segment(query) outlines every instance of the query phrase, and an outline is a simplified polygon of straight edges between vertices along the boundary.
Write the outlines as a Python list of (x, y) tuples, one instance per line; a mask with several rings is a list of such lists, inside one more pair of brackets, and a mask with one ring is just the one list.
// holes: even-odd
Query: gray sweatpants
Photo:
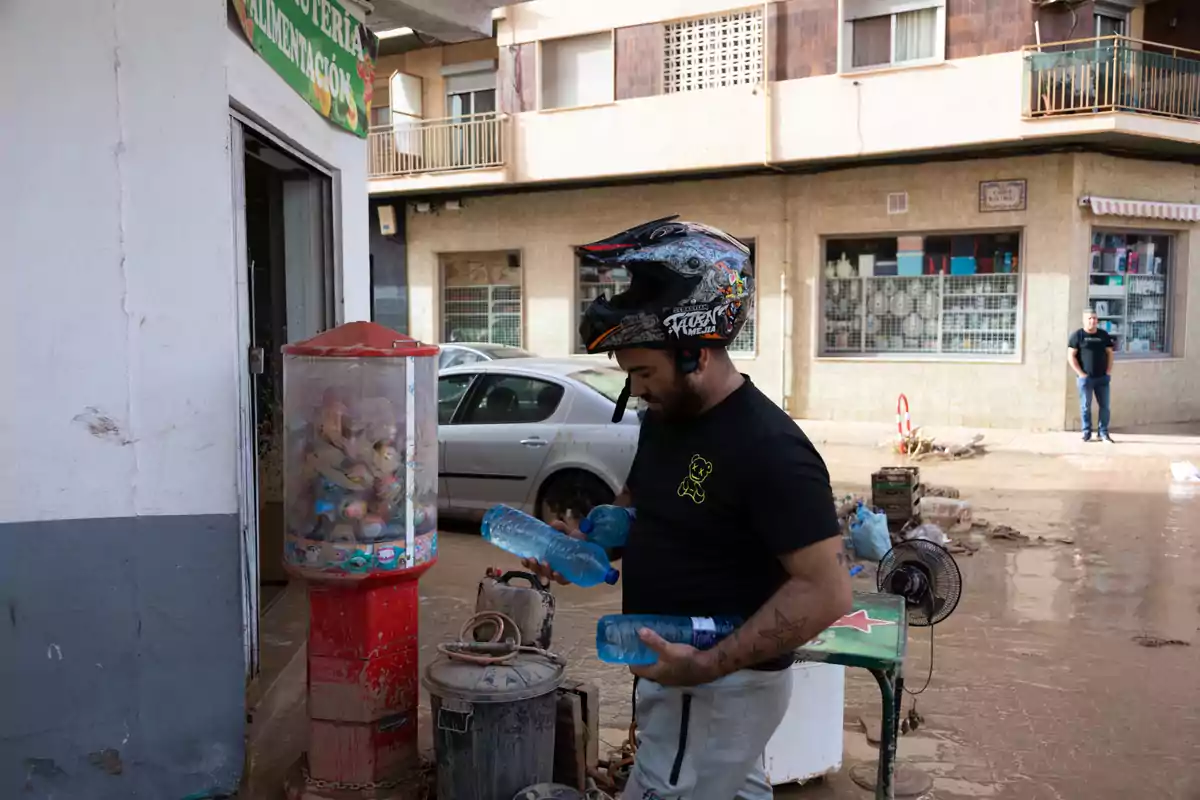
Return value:
[(791, 693), (791, 673), (787, 670), (772, 672), (743, 670), (706, 685), (684, 689), (667, 687), (645, 680), (638, 681), (635, 701), (638, 736), (636, 759), (621, 800), (735, 800), (770, 800), (774, 794), (762, 768), (764, 749), (786, 712)]

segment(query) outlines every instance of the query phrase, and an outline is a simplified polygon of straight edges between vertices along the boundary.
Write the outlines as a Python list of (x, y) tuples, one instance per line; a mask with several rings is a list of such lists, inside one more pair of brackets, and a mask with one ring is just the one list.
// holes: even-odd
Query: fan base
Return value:
[[(893, 793), (896, 798), (907, 797), (919, 797), (931, 791), (933, 786), (932, 778), (922, 771), (900, 764), (896, 764), (893, 777)], [(852, 780), (862, 788), (872, 791), (876, 790), (878, 762), (863, 762), (852, 767), (849, 773)]]

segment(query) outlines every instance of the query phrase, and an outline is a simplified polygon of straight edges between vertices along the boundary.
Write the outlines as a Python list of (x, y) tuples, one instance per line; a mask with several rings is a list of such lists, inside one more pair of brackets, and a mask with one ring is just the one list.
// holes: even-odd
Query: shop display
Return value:
[(1099, 317), (1099, 326), (1115, 338), (1115, 352), (1127, 354), (1166, 353), (1168, 341), (1169, 289), (1169, 255), (1174, 241), (1170, 235), (1143, 233), (1119, 233), (1096, 231), (1093, 235), (1089, 260), (1088, 305)]
[[(858, 277), (825, 279), (825, 335), (822, 350), (828, 354), (877, 354), (882, 353), (969, 356), (1009, 356), (1017, 353), (1022, 279), (1018, 275), (1020, 240), (1018, 233), (943, 236), (905, 236), (892, 238), (854, 239), (827, 242), (828, 273), (840, 275), (839, 265), (873, 265), (873, 275), (860, 270)], [(853, 291), (861, 291), (863, 302), (847, 302)]]

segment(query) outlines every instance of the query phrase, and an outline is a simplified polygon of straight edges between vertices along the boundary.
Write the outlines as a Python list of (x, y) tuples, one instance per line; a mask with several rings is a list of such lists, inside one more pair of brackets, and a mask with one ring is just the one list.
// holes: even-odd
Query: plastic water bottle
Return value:
[(603, 549), (595, 544), (574, 539), (558, 531), (541, 521), (505, 505), (496, 505), (483, 516), (482, 533), (484, 539), (516, 556), (546, 562), (554, 570), (576, 585), (587, 587), (601, 583), (616, 584), (620, 573), (611, 566)]
[(579, 530), (591, 541), (604, 548), (622, 547), (626, 544), (633, 519), (636, 519), (636, 511), (632, 508), (609, 505), (598, 505), (593, 508), (579, 524)]
[(631, 615), (605, 615), (598, 621), (596, 642), (599, 658), (606, 663), (633, 665), (647, 665), (657, 663), (657, 654), (641, 641), (637, 633), (644, 628), (652, 630), (669, 643), (686, 644), (701, 650), (711, 648), (734, 631), (743, 621), (735, 617), (685, 617), (635, 614)]

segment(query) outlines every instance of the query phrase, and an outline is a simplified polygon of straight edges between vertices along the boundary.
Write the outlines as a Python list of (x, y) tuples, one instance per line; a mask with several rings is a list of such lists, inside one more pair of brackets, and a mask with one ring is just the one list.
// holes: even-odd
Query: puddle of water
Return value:
[(998, 794), (999, 787), (995, 785), (989, 785), (948, 777), (934, 777), (934, 786), (937, 798), (949, 795), (956, 797), (991, 797)]
[(1076, 578), (1073, 567), (1061, 565), (1063, 551), (1059, 548), (1043, 547), (1025, 547), (1005, 554), (1009, 608), (1019, 619), (1032, 622), (1066, 622), (1075, 616), (1071, 585)]

